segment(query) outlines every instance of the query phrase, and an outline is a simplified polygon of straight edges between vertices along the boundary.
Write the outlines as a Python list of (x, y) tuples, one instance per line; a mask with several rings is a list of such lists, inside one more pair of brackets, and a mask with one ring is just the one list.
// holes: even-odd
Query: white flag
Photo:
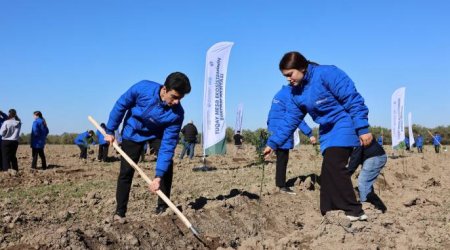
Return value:
[(392, 143), (392, 147), (396, 146), (405, 139), (404, 122), (404, 108), (405, 90), (405, 86), (396, 90), (393, 94), (391, 100), (391, 123)]
[(225, 136), (226, 132), (225, 111), (225, 92), (227, 69), (229, 56), (233, 42), (219, 42), (212, 46), (207, 52), (206, 58), (204, 88), (203, 111), (203, 149), (205, 155), (224, 154), (226, 153), (226, 143)]
[(408, 129), (409, 137), (409, 144), (411, 148), (412, 148), (412, 147), (415, 142), (415, 141), (412, 128), (412, 114), (410, 111), (408, 114), (408, 119), (409, 131)]
[(294, 147), (300, 144), (300, 139), (299, 132), (300, 132), (299, 128), (297, 128), (294, 133)]
[(243, 105), (241, 102), (238, 107), (238, 109), (236, 115), (236, 120), (235, 127), (234, 131), (236, 135), (237, 131), (242, 131), (243, 112)]

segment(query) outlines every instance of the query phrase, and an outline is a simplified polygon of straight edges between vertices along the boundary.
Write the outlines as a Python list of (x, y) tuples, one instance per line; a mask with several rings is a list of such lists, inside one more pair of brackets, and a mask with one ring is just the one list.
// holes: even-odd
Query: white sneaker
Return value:
[(362, 214), (361, 216), (356, 216), (346, 215), (346, 216), (351, 222), (358, 221), (358, 220), (361, 221), (367, 221), (368, 217), (366, 214)]

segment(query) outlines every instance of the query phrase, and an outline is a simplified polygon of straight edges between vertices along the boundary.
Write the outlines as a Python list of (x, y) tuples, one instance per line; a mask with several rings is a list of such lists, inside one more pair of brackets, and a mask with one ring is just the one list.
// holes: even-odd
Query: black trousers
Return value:
[(80, 154), (79, 158), (83, 159), (87, 159), (87, 147), (86, 147), (82, 145), (78, 145), (80, 149)]
[(440, 149), (440, 145), (436, 145), (434, 146), (435, 148), (435, 152), (438, 153), (439, 153)]
[(32, 165), (31, 167), (35, 169), (37, 165), (38, 156), (38, 154), (41, 159), (42, 167), (42, 169), (46, 169), (47, 165), (46, 163), (46, 159), (44, 151), (44, 148), (32, 148)]
[[(127, 206), (129, 199), (129, 195), (131, 187), (133, 177), (135, 170), (130, 166), (126, 160), (122, 156), (121, 161), (120, 171), (117, 183), (116, 198), (117, 206), (116, 213), (122, 217), (124, 217), (127, 211)], [(122, 148), (125, 153), (136, 163), (138, 162), (145, 143), (147, 142), (135, 142), (128, 140), (122, 140)], [(167, 171), (161, 179), (160, 189), (166, 196), (170, 198), (170, 194), (171, 190), (173, 174), (173, 163), (172, 161)], [(155, 150), (155, 152), (157, 155), (161, 144), (161, 139), (154, 139), (149, 142), (151, 147)], [(157, 205), (165, 205), (165, 202), (160, 198), (158, 198)]]
[(19, 145), (18, 141), (8, 140), (2, 140), (2, 145), (1, 143), (2, 151), (2, 161), (3, 171), (6, 171), (11, 168), (17, 171), (18, 171), (18, 165), (16, 155), (17, 150)]
[(287, 166), (289, 158), (289, 149), (277, 149), (276, 152), (276, 158), (277, 156), (276, 163), (276, 186), (281, 188), (286, 186), (286, 176)]
[(361, 203), (357, 202), (355, 192), (354, 192), (349, 172), (346, 167), (353, 148), (345, 147), (330, 147), (325, 150), (320, 179), (321, 186), (320, 193), (320, 209), (323, 216), (329, 211), (334, 210), (343, 210), (346, 215), (359, 216), (363, 214)]
[(109, 144), (101, 144), (103, 145), (99, 145), (98, 157), (98, 161), (99, 160), (106, 162), (107, 161), (109, 146)]

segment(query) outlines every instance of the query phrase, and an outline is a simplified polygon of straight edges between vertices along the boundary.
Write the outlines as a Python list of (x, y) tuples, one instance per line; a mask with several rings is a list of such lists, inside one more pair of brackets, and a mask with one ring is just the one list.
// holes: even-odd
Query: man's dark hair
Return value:
[(175, 72), (168, 75), (164, 84), (164, 85), (168, 91), (173, 90), (177, 91), (180, 94), (184, 96), (186, 94), (190, 93), (191, 89), (191, 87), (190, 82), (188, 78), (184, 73), (179, 72)]

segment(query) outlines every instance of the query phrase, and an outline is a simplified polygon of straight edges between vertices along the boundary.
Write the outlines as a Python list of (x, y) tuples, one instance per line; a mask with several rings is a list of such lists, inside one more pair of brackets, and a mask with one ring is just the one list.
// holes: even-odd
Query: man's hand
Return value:
[(110, 145), (112, 145), (115, 139), (116, 138), (112, 135), (108, 135), (108, 133), (105, 137), (104, 135), (104, 140), (108, 142), (109, 142)]
[(270, 159), (270, 155), (273, 151), (273, 149), (268, 146), (266, 146), (263, 152), (264, 158), (265, 160), (269, 160)]
[(360, 135), (359, 137), (361, 146), (367, 147), (368, 146), (369, 146), (373, 139), (373, 137), (371, 133), (367, 133), (367, 134)]
[(160, 186), (161, 179), (162, 178), (158, 177), (154, 179), (153, 179), (152, 183), (149, 186), (149, 190), (154, 193), (155, 193), (159, 190)]
[(312, 136), (308, 139), (310, 139), (311, 144), (313, 144), (313, 145), (317, 143), (317, 141), (315, 137), (316, 136)]

